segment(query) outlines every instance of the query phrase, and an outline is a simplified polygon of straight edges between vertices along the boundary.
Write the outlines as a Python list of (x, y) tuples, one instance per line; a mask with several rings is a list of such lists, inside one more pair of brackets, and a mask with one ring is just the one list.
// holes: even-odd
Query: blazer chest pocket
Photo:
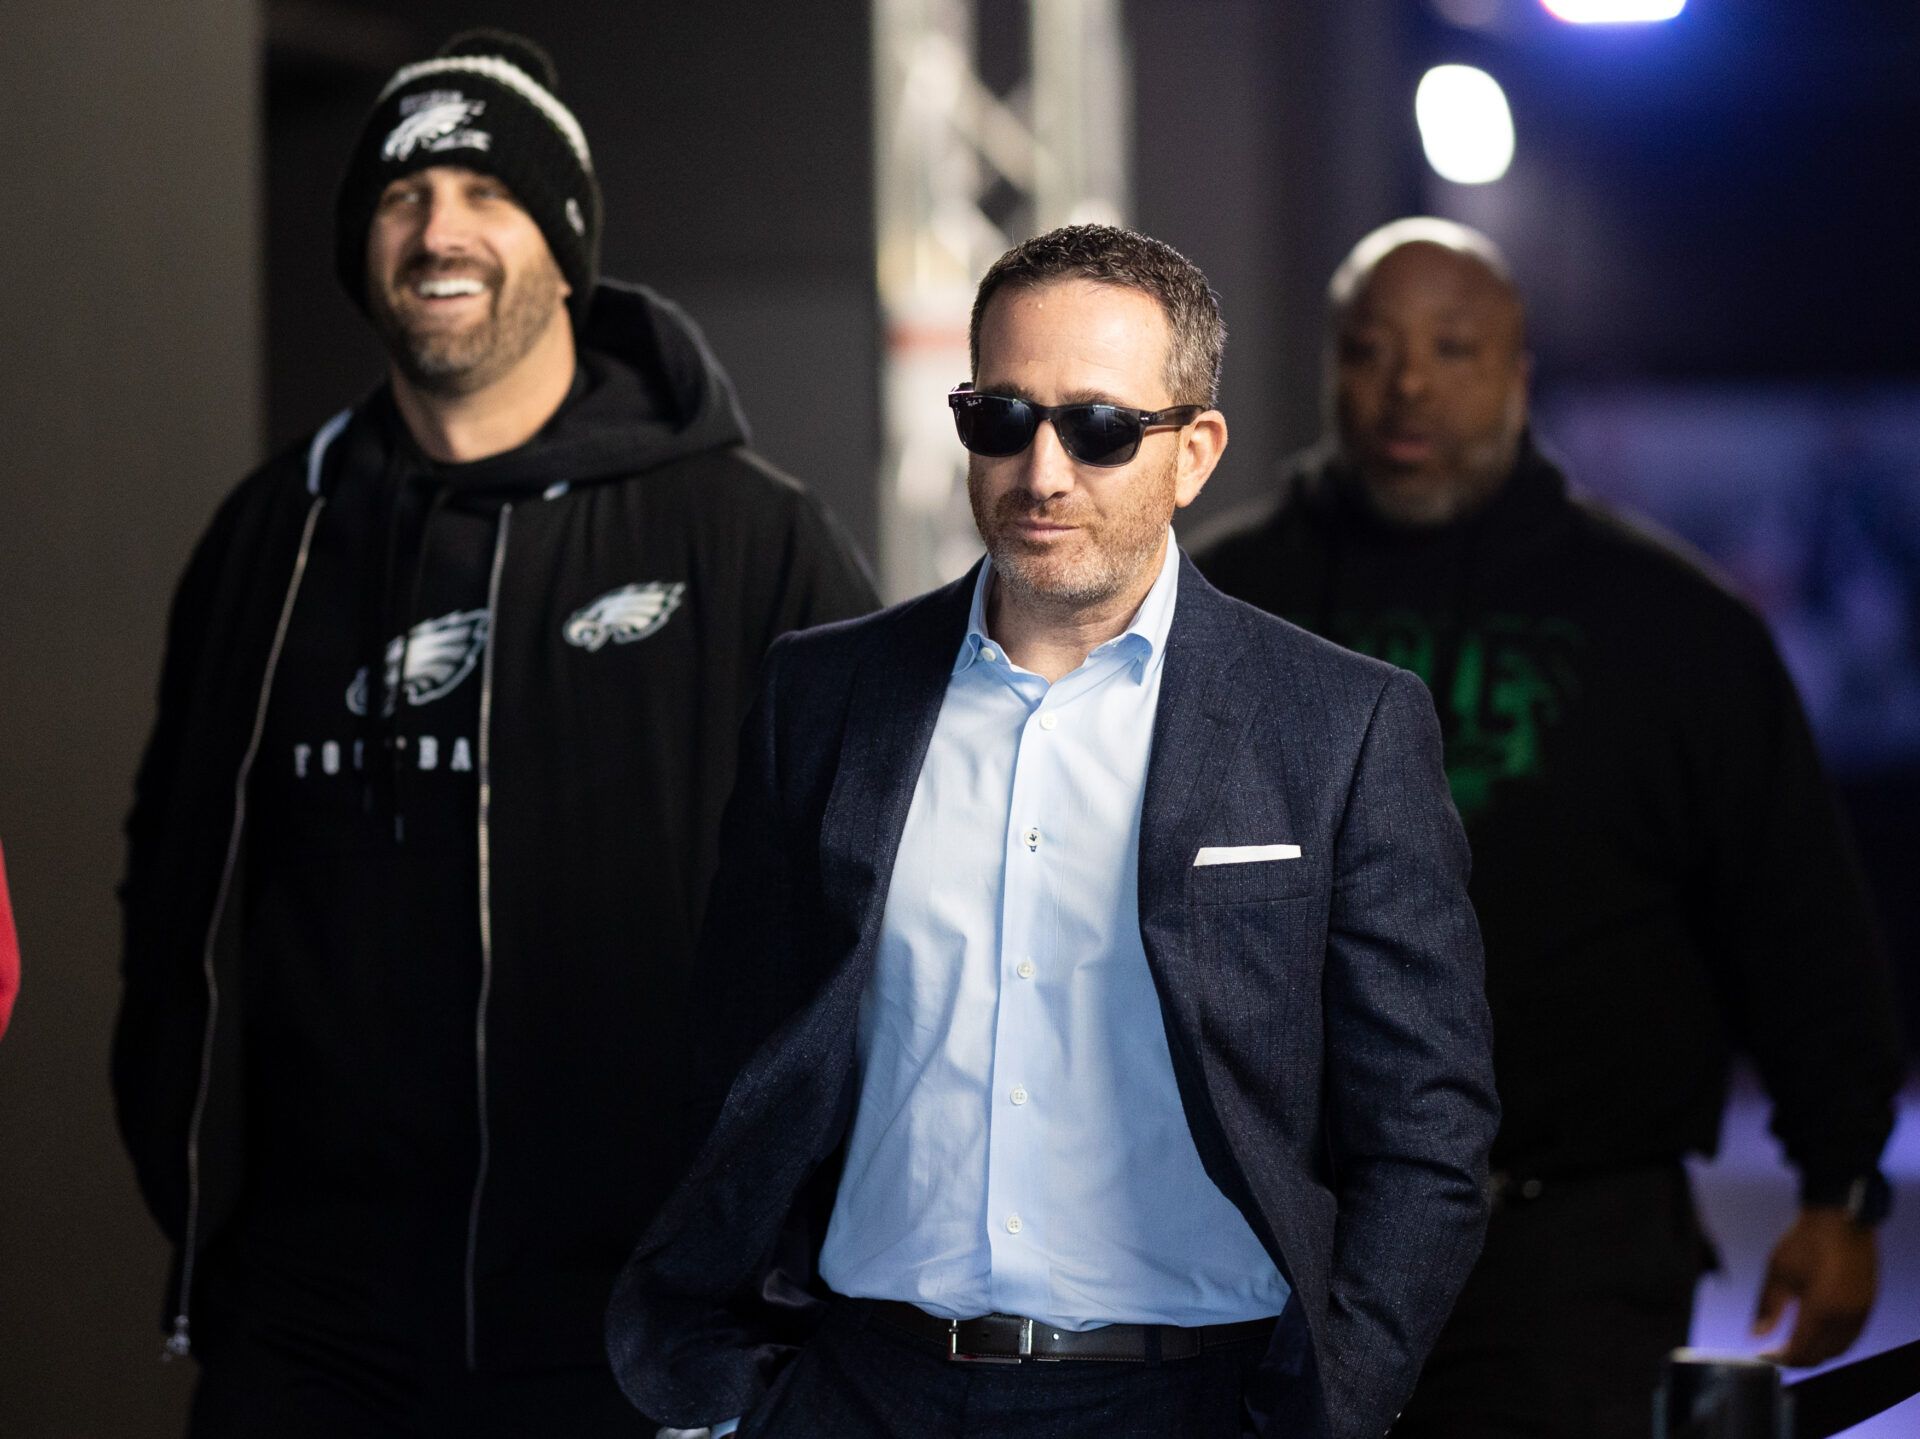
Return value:
[(1189, 869), (1186, 891), (1192, 904), (1207, 905), (1287, 900), (1314, 896), (1323, 888), (1318, 868), (1305, 858), (1281, 858), (1222, 863), (1196, 864)]

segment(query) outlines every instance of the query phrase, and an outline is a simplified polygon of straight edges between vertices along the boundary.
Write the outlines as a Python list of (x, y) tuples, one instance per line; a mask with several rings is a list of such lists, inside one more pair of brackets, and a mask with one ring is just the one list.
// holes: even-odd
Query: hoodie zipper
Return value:
[[(308, 510), (300, 543), (268, 655), (249, 740), (236, 777), (233, 817), (225, 859), (203, 947), (202, 971), (208, 994), (208, 1010), (203, 1033), (198, 1084), (190, 1119), (186, 1152), (188, 1200), (177, 1310), (164, 1353), (169, 1359), (191, 1355), (191, 1298), (196, 1265), (201, 1202), (200, 1137), (211, 1086), (214, 1039), (221, 997), (215, 967), (215, 950), (239, 854), (246, 813), (248, 784), (263, 732), (273, 681), (310, 553), (317, 522), (327, 500), (316, 494)], [(327, 442), (338, 432), (337, 424), (322, 433)], [(322, 442), (316, 441), (316, 450), (323, 454)]]
[(490, 1162), (490, 1129), (488, 1087), (487, 1025), (493, 970), (490, 865), (491, 749), (490, 738), (499, 592), (507, 549), (513, 505), (501, 506), (488, 588), (487, 609), (488, 636), (482, 666), (478, 737), (477, 867), (478, 871), (478, 914), (482, 969), (475, 1023), (475, 1052), (479, 1155), (470, 1206), (464, 1264), (465, 1351), (468, 1370), (477, 1370), (477, 1315), (476, 1262), (480, 1216)]

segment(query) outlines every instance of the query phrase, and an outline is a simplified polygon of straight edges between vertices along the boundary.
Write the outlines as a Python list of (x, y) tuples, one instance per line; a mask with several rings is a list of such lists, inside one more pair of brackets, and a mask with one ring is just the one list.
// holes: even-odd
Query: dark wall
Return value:
[(1205, 271), (1221, 299), (1229, 335), (1221, 404), (1231, 426), (1228, 452), (1202, 498), (1180, 518), (1183, 528), (1246, 500), (1272, 483), (1280, 457), (1312, 440), (1319, 429), (1322, 297), (1329, 273), (1359, 235), (1413, 207), (1419, 186), (1412, 136), (1406, 5), (1397, 0), (1346, 0), (1340, 5), (1276, 5), (1263, 0), (1215, 0), (1202, 6), (1175, 0), (1131, 0), (1127, 10), (1135, 73), (1135, 224), (1183, 251)]
[(256, 20), (251, 0), (177, 0), (163, 7), (96, 0), (9, 0), (0, 52), (0, 195), (4, 195), (6, 280), (0, 287), (0, 436), (0, 817), (26, 969), (12, 1028), (0, 1043), (0, 1435), (81, 1438), (177, 1434), (190, 1368), (159, 1363), (165, 1248), (140, 1203), (114, 1130), (106, 1084), (107, 1039), (117, 998), (115, 881), (131, 777), (150, 714), (166, 599), (205, 516), (258, 450), (260, 416)]

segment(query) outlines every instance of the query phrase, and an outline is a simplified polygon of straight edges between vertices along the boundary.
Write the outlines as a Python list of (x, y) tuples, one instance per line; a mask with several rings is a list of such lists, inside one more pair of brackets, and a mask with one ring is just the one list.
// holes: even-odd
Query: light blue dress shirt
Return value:
[(1137, 887), (1141, 805), (1178, 576), (1178, 552), (1170, 533), (1163, 568), (1129, 627), (1054, 684), (1011, 663), (985, 628), (991, 562), (981, 568), (969, 620), (906, 821), (857, 1034), (860, 1089), (844, 1171), (820, 1261), (821, 1276), (841, 1295), (908, 1301), (944, 1318), (1008, 1312), (1074, 1331), (1111, 1323), (1211, 1324), (1278, 1315), (1290, 1291), (1241, 1213), (1206, 1176), (1182, 1110), (1159, 1004), (1139, 933)]

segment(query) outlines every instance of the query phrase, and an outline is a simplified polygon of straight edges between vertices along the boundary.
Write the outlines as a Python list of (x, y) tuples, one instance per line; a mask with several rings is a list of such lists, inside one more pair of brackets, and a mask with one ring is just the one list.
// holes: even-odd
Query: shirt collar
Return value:
[[(1092, 650), (1088, 660), (1111, 653), (1123, 653), (1133, 659), (1134, 679), (1143, 681), (1152, 662), (1161, 655), (1172, 623), (1178, 587), (1179, 548), (1170, 526), (1160, 572), (1125, 631)], [(988, 635), (985, 608), (992, 567), (990, 556), (982, 560), (973, 589), (966, 634), (951, 671), (957, 674), (978, 662), (1010, 664), (1001, 646)]]

